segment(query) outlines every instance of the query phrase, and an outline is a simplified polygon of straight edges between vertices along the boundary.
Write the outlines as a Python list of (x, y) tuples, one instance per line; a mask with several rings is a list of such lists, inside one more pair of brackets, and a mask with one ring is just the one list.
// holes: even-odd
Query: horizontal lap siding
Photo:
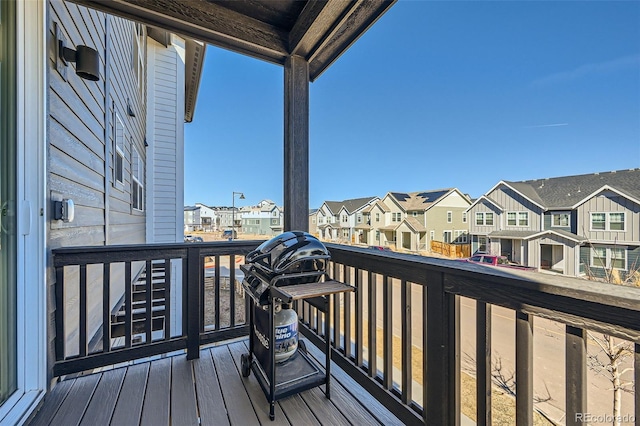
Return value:
[[(182, 169), (179, 163), (183, 141), (182, 127), (184, 119), (184, 90), (182, 85), (176, 83), (184, 80), (184, 62), (173, 43), (165, 47), (150, 39), (148, 44), (150, 105), (153, 109), (149, 111), (150, 120), (148, 128), (149, 142), (152, 146), (152, 164), (150, 177), (152, 181), (153, 215), (149, 229), (154, 242), (177, 242), (182, 240), (182, 231), (175, 223), (182, 223)], [(184, 43), (179, 39), (173, 38), (174, 43)]]
[[(47, 245), (48, 250), (60, 247), (128, 243), (143, 243), (145, 239), (144, 228), (145, 214), (131, 212), (131, 147), (125, 148), (125, 184), (121, 191), (112, 187), (113, 169), (105, 166), (106, 162), (111, 163), (112, 147), (111, 127), (105, 131), (115, 109), (121, 118), (130, 140), (137, 145), (139, 152), (144, 159), (145, 107), (132, 69), (131, 52), (133, 37), (131, 22), (67, 2), (49, 1), (49, 38), (54, 40), (53, 25), (57, 23), (69, 46), (84, 45), (97, 49), (100, 60), (100, 80), (95, 82), (82, 79), (75, 74), (75, 62), (66, 66), (66, 81), (56, 70), (53, 52), (48, 63), (48, 101), (47, 194), (52, 202), (66, 198), (73, 200), (75, 207), (75, 218), (71, 223), (53, 219), (53, 208), (49, 210)], [(88, 341), (101, 326), (102, 284), (101, 272), (89, 267), (87, 278)], [(55, 273), (50, 266), (47, 271), (47, 284), (49, 288), (48, 318), (49, 364), (54, 360), (55, 319)], [(65, 300), (78, 302), (77, 273), (69, 272), (67, 277)], [(71, 343), (77, 337), (77, 314), (68, 309), (69, 321), (66, 325), (67, 342)], [(126, 115), (127, 99), (136, 112), (136, 118)], [(122, 283), (112, 287), (112, 292), (122, 292)], [(122, 281), (117, 271), (112, 277), (115, 282)]]

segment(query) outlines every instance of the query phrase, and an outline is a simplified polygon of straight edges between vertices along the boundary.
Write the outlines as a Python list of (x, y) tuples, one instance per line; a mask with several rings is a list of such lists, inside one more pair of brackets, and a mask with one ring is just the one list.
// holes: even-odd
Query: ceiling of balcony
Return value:
[(380, 17), (394, 4), (396, 0), (331, 0), (313, 1), (291, 0), (72, 0), (77, 3), (173, 32), (217, 46), (271, 62), (283, 65), (287, 56), (296, 55), (304, 57), (309, 63), (310, 80), (314, 80), (328, 67)]

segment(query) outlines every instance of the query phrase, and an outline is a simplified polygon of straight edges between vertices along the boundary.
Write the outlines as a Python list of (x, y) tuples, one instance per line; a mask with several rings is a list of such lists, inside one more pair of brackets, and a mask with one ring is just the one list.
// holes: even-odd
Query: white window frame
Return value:
[(466, 212), (462, 212), (462, 221), (463, 223), (467, 223), (467, 212), (465, 211)]
[(432, 230), (430, 232), (430, 241), (431, 241), (435, 240), (435, 232), (436, 231)]
[(447, 223), (452, 223), (453, 213), (452, 211), (447, 211)]
[[(468, 239), (467, 238), (468, 235), (467, 231), (463, 230), (456, 230), (454, 233), (454, 241), (461, 244), (467, 243)], [(459, 237), (461, 239), (458, 241)]]
[[(590, 212), (590, 231), (595, 232), (601, 231), (620, 232), (626, 232), (626, 216), (627, 216), (625, 212)], [(604, 215), (604, 229), (593, 229), (593, 219), (594, 215)], [(615, 223), (622, 223), (622, 229), (611, 229), (611, 215), (622, 215), (622, 222), (612, 222)]]
[(362, 223), (362, 214), (357, 214), (357, 223)]
[[(450, 230), (444, 230), (442, 234), (443, 242), (449, 244), (453, 243), (453, 232)], [(448, 242), (447, 239), (447, 234), (448, 236)]]
[(376, 222), (380, 222), (380, 213), (378, 212), (376, 213), (375, 214), (375, 220)]
[(141, 97), (141, 99), (145, 99), (145, 89), (144, 85), (145, 71), (145, 58), (146, 54), (145, 49), (146, 32), (144, 24), (139, 23), (134, 23), (133, 32), (132, 55), (132, 66)]
[(347, 222), (348, 220), (348, 216), (344, 214), (341, 217), (341, 221), (343, 222)]
[(131, 200), (132, 210), (143, 212), (145, 207), (145, 203), (144, 194), (145, 194), (143, 181), (144, 173), (144, 162), (136, 147), (132, 145), (131, 156), (132, 154), (131, 162), (132, 166), (131, 177)]
[(413, 217), (417, 217), (418, 216), (418, 212), (417, 211), (413, 211), (412, 214)]
[[(527, 211), (519, 211), (517, 216), (518, 222), (517, 221), (519, 227), (528, 227), (529, 225), (529, 212)], [(526, 222), (523, 224), (522, 222), (524, 216)]]
[[(125, 126), (117, 111), (114, 113), (114, 132), (113, 177), (113, 186), (122, 190), (124, 189), (125, 154), (126, 144)], [(120, 161), (120, 169), (118, 172), (118, 161)]]
[[(564, 212), (559, 212), (557, 213), (552, 213), (551, 216), (551, 227), (568, 227), (570, 226), (571, 218), (570, 213)], [(563, 218), (561, 217), (566, 217), (567, 221), (567, 225), (558, 224), (558, 226), (555, 222), (555, 219), (558, 218)]]
[[(626, 247), (615, 247), (597, 246), (593, 246), (590, 251), (590, 261), (589, 266), (593, 268), (615, 269), (616, 270), (627, 271), (628, 267), (628, 251)], [(613, 257), (614, 251), (621, 251), (624, 255), (624, 268), (613, 268), (612, 265), (613, 259), (617, 259)], [(598, 256), (594, 256), (596, 253), (596, 249), (605, 250), (604, 265), (599, 261), (595, 262), (594, 263), (594, 259), (601, 259), (602, 257)]]
[(508, 213), (507, 211), (507, 226), (517, 226), (518, 222), (518, 219), (517, 212), (513, 211), (509, 211)]

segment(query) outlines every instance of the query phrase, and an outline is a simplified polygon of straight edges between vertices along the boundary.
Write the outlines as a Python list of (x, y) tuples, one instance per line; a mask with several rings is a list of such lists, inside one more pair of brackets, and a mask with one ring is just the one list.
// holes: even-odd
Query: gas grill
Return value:
[[(284, 233), (262, 244), (246, 256), (246, 264), (240, 267), (244, 273), (243, 287), (250, 300), (249, 319), (250, 337), (249, 352), (241, 356), (242, 375), (247, 378), (253, 370), (270, 404), (270, 420), (275, 419), (275, 401), (325, 383), (325, 396), (330, 399), (330, 310), (329, 295), (349, 291), (354, 291), (354, 287), (330, 279), (326, 269), (331, 256), (326, 247), (314, 236), (305, 232), (293, 231)], [(303, 300), (325, 313), (325, 365), (322, 366), (307, 354), (305, 344), (297, 337), (298, 315), (290, 309), (293, 302)]]

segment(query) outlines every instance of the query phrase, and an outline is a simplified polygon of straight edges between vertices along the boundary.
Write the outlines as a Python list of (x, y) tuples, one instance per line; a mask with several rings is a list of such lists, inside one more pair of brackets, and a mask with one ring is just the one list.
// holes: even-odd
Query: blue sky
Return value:
[[(414, 191), (454, 187), (477, 198), (501, 180), (515, 181), (640, 167), (640, 2), (591, 2), (569, 1), (452, 2), (400, 0), (310, 87), (310, 208), (318, 208), (323, 201), (385, 195), (389, 191)], [(232, 191), (242, 191), (247, 199), (236, 201), (236, 205), (254, 205), (264, 198), (283, 203), (283, 68), (209, 46), (207, 51), (194, 120), (185, 126), (185, 204), (232, 205)]]

